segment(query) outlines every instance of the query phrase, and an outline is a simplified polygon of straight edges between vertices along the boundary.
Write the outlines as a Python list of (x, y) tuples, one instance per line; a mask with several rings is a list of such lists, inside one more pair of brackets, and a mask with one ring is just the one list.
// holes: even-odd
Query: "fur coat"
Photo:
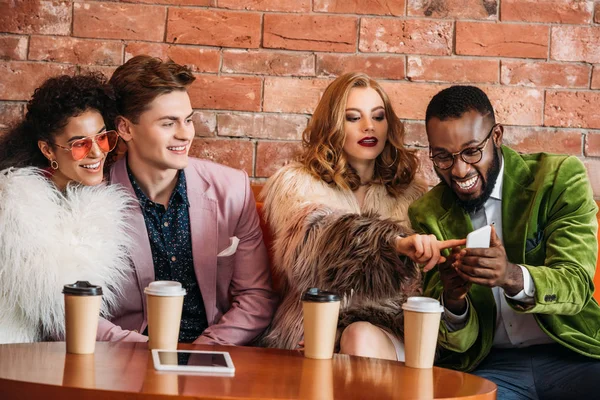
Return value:
[(403, 339), (403, 318), (401, 306), (408, 296), (421, 292), (421, 273), (410, 259), (397, 255), (394, 238), (411, 234), (407, 214), (408, 206), (425, 191), (426, 185), (415, 180), (399, 198), (390, 197), (383, 185), (373, 184), (368, 189), (361, 209), (352, 191), (334, 188), (314, 177), (300, 164), (292, 164), (283, 168), (270, 178), (262, 192), (264, 199), (264, 213), (274, 238), (273, 245), (274, 280), (279, 284), (281, 303), (270, 327), (262, 339), (262, 344), (269, 347), (295, 349), (303, 336), (303, 324), (301, 294), (311, 286), (336, 292), (342, 296), (336, 348), (344, 328), (356, 321), (367, 321)]
[(106, 317), (117, 301), (121, 281), (130, 265), (126, 250), (129, 245), (123, 215), (132, 203), (131, 197), (116, 186), (92, 186), (70, 185), (64, 193), (58, 190), (52, 182), (45, 177), (43, 171), (33, 168), (11, 169), (0, 171), (0, 343), (31, 342), (43, 340), (58, 340), (64, 338), (64, 300), (62, 292), (63, 286), (81, 280), (102, 286), (103, 296), (101, 315)]

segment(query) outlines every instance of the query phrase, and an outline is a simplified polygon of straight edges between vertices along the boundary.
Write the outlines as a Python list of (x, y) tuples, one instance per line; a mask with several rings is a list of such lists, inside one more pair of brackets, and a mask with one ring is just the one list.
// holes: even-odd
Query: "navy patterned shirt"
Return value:
[(150, 200), (144, 193), (128, 168), (129, 178), (140, 204), (149, 238), (155, 273), (155, 280), (171, 280), (180, 282), (187, 292), (184, 301), (179, 337), (179, 342), (191, 342), (198, 338), (208, 326), (205, 308), (194, 269), (191, 240), (189, 209), (184, 171), (180, 170), (178, 174), (178, 181), (169, 201), (167, 208)]

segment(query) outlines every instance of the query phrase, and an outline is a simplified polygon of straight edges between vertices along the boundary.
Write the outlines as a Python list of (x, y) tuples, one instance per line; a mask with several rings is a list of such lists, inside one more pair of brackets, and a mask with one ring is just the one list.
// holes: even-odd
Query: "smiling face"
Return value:
[(445, 170), (435, 167), (436, 174), (454, 191), (460, 205), (468, 212), (473, 212), (482, 207), (494, 188), (500, 169), (500, 148), (502, 141), (503, 129), (501, 125), (493, 126), (492, 120), (476, 111), (468, 111), (459, 118), (449, 119), (443, 121), (435, 117), (429, 120), (426, 127), (432, 156), (440, 155), (446, 158), (449, 154), (459, 152), (466, 149), (481, 148), (488, 133), (492, 130), (490, 137), (482, 149), (482, 158), (478, 163), (468, 164), (457, 154), (454, 158), (454, 163), (452, 167)]
[(187, 90), (176, 90), (169, 93), (157, 96), (148, 106), (147, 110), (142, 112), (137, 123), (128, 122), (119, 128), (119, 132), (127, 143), (128, 151), (128, 162), (130, 166), (135, 165), (136, 170), (144, 169), (151, 171), (159, 172), (180, 170), (186, 167), (188, 163), (188, 154), (195, 132), (192, 117), (193, 112)]
[(88, 137), (95, 137), (97, 134), (106, 130), (104, 121), (100, 113), (96, 110), (90, 109), (76, 116), (69, 118), (66, 125), (54, 138), (53, 143), (49, 143), (40, 141), (38, 144), (41, 150), (48, 160), (55, 160), (58, 164), (58, 169), (53, 171), (52, 180), (58, 188), (62, 189), (71, 181), (75, 181), (85, 185), (96, 185), (102, 182), (103, 178), (103, 168), (106, 156), (106, 153), (102, 152), (98, 145), (94, 143), (86, 157), (78, 161), (74, 159), (71, 151), (57, 146), (69, 148), (74, 141)]
[(377, 91), (370, 87), (355, 87), (349, 91), (345, 112), (345, 121), (344, 126), (345, 140), (343, 148), (344, 152), (349, 163), (354, 166), (360, 163), (374, 163), (376, 158), (380, 155), (384, 148), (387, 140), (388, 126), (387, 118), (385, 114), (384, 103)]

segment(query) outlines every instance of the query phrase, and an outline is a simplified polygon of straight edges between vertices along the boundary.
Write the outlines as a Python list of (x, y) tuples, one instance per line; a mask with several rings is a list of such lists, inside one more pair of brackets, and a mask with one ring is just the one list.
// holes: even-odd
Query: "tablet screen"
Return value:
[(196, 353), (190, 352), (158, 351), (159, 360), (162, 365), (181, 366), (194, 366), (217, 367), (227, 367), (227, 362), (223, 354), (219, 353)]

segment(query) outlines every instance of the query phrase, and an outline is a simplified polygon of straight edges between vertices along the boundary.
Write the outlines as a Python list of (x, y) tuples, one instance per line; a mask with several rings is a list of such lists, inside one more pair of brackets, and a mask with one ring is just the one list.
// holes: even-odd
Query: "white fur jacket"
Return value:
[(274, 279), (281, 296), (281, 303), (267, 332), (261, 341), (264, 346), (294, 349), (303, 336), (301, 294), (311, 286), (339, 293), (343, 298), (338, 327), (338, 338), (345, 327), (356, 321), (368, 321), (402, 338), (403, 334), (403, 318), (400, 306), (408, 296), (421, 290), (421, 276), (416, 266), (408, 259), (399, 256), (395, 249), (395, 236), (412, 234), (407, 216), (408, 206), (426, 190), (425, 184), (419, 181), (412, 182), (400, 197), (392, 198), (383, 185), (375, 184), (369, 186), (361, 209), (352, 191), (334, 188), (314, 177), (301, 164), (295, 163), (283, 168), (270, 178), (262, 192), (264, 199), (264, 213), (274, 238), (272, 251)]
[(31, 342), (43, 340), (58, 340), (64, 337), (64, 300), (62, 292), (63, 286), (81, 280), (102, 286), (103, 291), (102, 316), (108, 316), (111, 308), (116, 303), (124, 273), (130, 266), (126, 250), (129, 245), (123, 215), (131, 204), (131, 197), (116, 186), (92, 186), (70, 185), (64, 193), (60, 192), (41, 170), (31, 168), (11, 169), (0, 171), (0, 343)]

